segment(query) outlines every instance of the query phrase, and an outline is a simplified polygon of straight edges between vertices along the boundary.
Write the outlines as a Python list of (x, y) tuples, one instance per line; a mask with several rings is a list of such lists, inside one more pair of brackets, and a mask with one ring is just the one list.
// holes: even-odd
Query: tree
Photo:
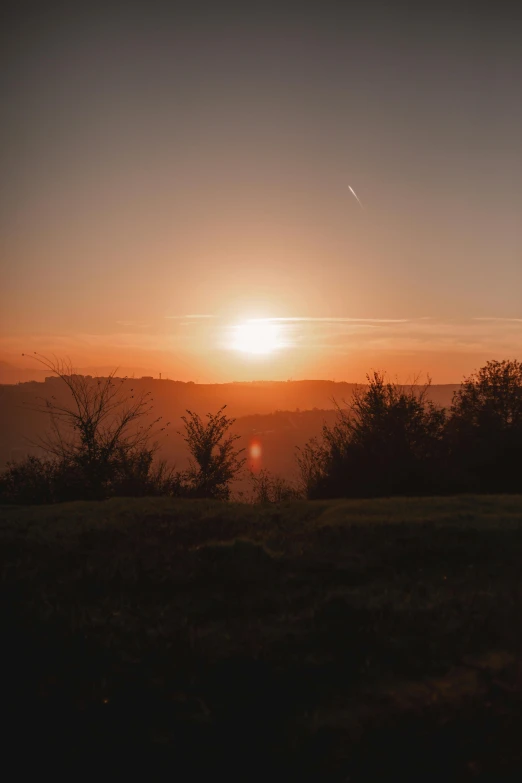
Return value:
[(34, 358), (63, 382), (64, 386), (49, 398), (40, 400), (36, 408), (50, 416), (50, 429), (36, 444), (58, 463), (75, 497), (101, 498), (114, 493), (115, 485), (122, 481), (129, 485), (141, 486), (149, 473), (156, 445), (151, 443), (151, 438), (161, 418), (150, 419), (153, 407), (151, 392), (135, 393), (127, 378), (116, 378), (116, 370), (105, 378), (92, 378), (77, 374), (68, 360), (50, 359), (35, 352)]
[(436, 406), (427, 398), (430, 382), (422, 386), (415, 384), (408, 388), (387, 381), (382, 373), (374, 373), (368, 380), (368, 386), (356, 389), (350, 405), (343, 409), (337, 405), (338, 416), (334, 427), (324, 426), (321, 439), (311, 441), (297, 454), (301, 479), (309, 497), (364, 496), (422, 493), (438, 489), (446, 412)]
[(245, 451), (234, 447), (240, 436), (229, 432), (235, 421), (224, 413), (225, 405), (216, 414), (208, 413), (206, 422), (197, 414), (189, 410), (186, 411), (187, 415), (181, 417), (184, 423), (184, 432), (180, 432), (186, 443), (192, 458), (185, 476), (189, 494), (195, 497), (225, 499), (230, 498), (230, 483), (242, 469), (245, 459), (239, 456)]
[(454, 395), (448, 427), (448, 438), (451, 450), (454, 483), (457, 487), (477, 491), (522, 491), (522, 364), (515, 360), (491, 361), (464, 380), (460, 388)]

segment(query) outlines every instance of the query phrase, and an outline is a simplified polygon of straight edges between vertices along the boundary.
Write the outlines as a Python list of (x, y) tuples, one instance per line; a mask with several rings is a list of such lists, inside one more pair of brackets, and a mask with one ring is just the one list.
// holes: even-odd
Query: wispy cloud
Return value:
[(210, 314), (191, 314), (187, 315), (169, 315), (165, 316), (166, 319), (173, 320), (198, 319), (211, 319), (215, 317), (214, 315)]
[(335, 323), (407, 323), (409, 319), (390, 319), (368, 318), (329, 317), (271, 317), (269, 318), (264, 318), (248, 319), (252, 322), (288, 322)]
[(150, 328), (152, 324), (148, 323), (131, 320), (118, 320), (115, 322), (119, 325), (127, 327)]
[(430, 317), (383, 319), (372, 318), (362, 319), (339, 317), (297, 317), (260, 319), (278, 323), (288, 336), (288, 344), (299, 350), (326, 351), (338, 355), (349, 355), (362, 352), (377, 351), (391, 355), (415, 352), (419, 354), (437, 352), (452, 354), (459, 353), (485, 353), (511, 355), (520, 350), (522, 319), (480, 319), (440, 320)]
[(471, 320), (480, 321), (492, 321), (505, 322), (522, 323), (522, 318), (517, 318), (495, 317), (476, 317)]

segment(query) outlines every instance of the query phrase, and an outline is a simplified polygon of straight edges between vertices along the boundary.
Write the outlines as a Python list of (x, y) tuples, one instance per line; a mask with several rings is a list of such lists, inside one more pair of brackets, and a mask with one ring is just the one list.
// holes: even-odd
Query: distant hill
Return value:
[[(177, 431), (181, 427), (180, 417), (188, 408), (202, 415), (226, 405), (228, 414), (238, 419), (235, 426), (245, 448), (254, 438), (261, 446), (262, 457), (258, 465), (288, 476), (295, 471), (295, 448), (302, 445), (311, 437), (319, 434), (324, 421), (331, 423), (335, 417), (334, 400), (341, 404), (352, 397), (356, 384), (317, 380), (215, 384), (200, 384), (148, 378), (127, 380), (127, 387), (135, 394), (151, 390), (154, 402), (154, 414), (170, 422), (169, 435), (161, 438), (161, 456), (181, 468), (186, 462), (186, 446)], [(10, 459), (17, 459), (29, 452), (39, 453), (28, 441), (35, 441), (48, 427), (48, 417), (34, 410), (37, 399), (53, 396), (67, 400), (63, 383), (54, 377), (44, 382), (31, 382), (0, 386), (0, 466)], [(430, 398), (439, 405), (449, 405), (457, 385), (433, 385), (430, 390)]]
[[(34, 381), (43, 382), (49, 374), (49, 370), (36, 367), (27, 367), (21, 368), (7, 361), (0, 359), (0, 385), (5, 384), (13, 384), (24, 383)], [(81, 374), (88, 375), (100, 374), (109, 375), (114, 368), (107, 366), (105, 367), (87, 368), (81, 368), (77, 371)], [(127, 368), (123, 367), (118, 371), (122, 375), (127, 375), (131, 376), (133, 373), (138, 376), (151, 374), (149, 370), (145, 368), (138, 368), (133, 371)]]

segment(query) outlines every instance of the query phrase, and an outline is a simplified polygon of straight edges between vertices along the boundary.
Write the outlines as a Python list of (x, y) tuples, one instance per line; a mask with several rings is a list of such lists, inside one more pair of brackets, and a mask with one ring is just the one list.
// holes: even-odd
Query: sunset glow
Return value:
[(92, 374), (111, 370), (201, 383), (322, 378), (362, 383), (373, 366), (404, 379), (429, 371), (435, 383), (454, 383), (491, 358), (520, 355), (522, 344), (522, 249), (519, 100), (521, 68), (518, 28), (506, 16), (452, 15), (451, 26), (442, 11), (426, 17), (384, 7), (378, 15), (364, 4), (329, 15), (318, 8), (310, 14), (265, 10), (258, 20), (245, 3), (241, 14), (211, 3), (201, 17), (189, 3), (179, 15), (167, 4), (156, 14), (133, 3), (126, 11), (98, 12), (84, 4), (89, 23), (49, 10), (43, 23), (27, 23), (21, 6), (5, 75), (5, 171), (0, 290), (0, 383), (44, 378), (21, 354), (33, 351), (71, 357), (79, 369)]

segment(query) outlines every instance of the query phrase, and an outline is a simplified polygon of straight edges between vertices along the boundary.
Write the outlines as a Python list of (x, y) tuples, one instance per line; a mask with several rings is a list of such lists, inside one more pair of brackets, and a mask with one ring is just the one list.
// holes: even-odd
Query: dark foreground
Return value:
[(275, 508), (161, 499), (120, 500), (49, 507), (0, 509), (3, 660), (2, 674), (3, 748), (16, 757), (19, 774), (28, 763), (55, 776), (146, 774), (149, 780), (167, 770), (169, 780), (225, 780), (376, 781), (518, 780), (522, 766), (522, 497), (466, 497), (290, 504)]

